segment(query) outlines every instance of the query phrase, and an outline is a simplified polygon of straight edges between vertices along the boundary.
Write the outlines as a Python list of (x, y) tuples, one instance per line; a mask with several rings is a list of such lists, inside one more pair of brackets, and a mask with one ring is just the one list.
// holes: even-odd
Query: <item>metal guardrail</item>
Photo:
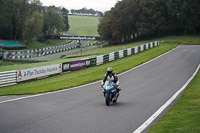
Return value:
[(16, 84), (17, 80), (17, 72), (15, 69), (14, 71), (10, 71), (0, 72), (0, 87), (11, 85), (12, 85)]

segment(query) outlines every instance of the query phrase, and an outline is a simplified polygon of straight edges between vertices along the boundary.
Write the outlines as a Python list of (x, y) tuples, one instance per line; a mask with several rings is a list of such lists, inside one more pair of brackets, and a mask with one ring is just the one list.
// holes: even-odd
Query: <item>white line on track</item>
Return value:
[[(75, 87), (68, 89), (61, 90), (57, 91), (44, 93), (35, 95), (27, 96), (14, 99), (7, 100), (3, 101), (0, 102), (0, 104), (11, 102), (25, 99), (36, 97), (46, 95), (57, 93), (71, 90), (86, 86), (94, 84), (99, 82), (102, 80), (91, 83)], [(142, 64), (131, 69), (120, 74), (118, 75), (122, 75), (131, 71), (142, 66), (151, 62), (169, 53), (180, 47), (181, 46), (179, 46), (175, 48), (157, 57), (153, 59)]]
[(200, 67), (200, 63), (196, 70), (190, 78), (182, 87), (182, 88), (177, 91), (167, 102), (163, 105), (150, 117), (139, 127), (132, 133), (140, 133), (150, 125), (163, 111), (177, 98), (177, 95), (178, 97), (180, 93), (185, 89), (195, 76), (197, 73)]

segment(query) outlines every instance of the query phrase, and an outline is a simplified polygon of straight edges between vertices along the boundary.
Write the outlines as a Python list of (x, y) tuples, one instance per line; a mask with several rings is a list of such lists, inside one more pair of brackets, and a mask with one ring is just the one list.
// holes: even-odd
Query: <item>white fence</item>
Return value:
[(12, 71), (0, 72), (0, 87), (11, 85), (12, 85), (16, 84), (17, 80), (17, 73), (16, 75), (17, 71), (16, 70)]

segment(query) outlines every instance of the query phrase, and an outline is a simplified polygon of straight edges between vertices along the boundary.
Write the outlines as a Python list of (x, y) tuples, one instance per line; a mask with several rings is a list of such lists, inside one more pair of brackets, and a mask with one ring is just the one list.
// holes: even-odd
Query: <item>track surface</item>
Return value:
[(122, 91), (118, 100), (119, 102), (108, 107), (105, 104), (103, 96), (100, 87), (100, 83), (96, 83), (86, 86), (61, 92), (26, 99), (0, 104), (0, 133), (105, 133), (131, 133), (145, 121), (161, 106), (178, 90), (179, 90), (192, 75), (196, 69), (200, 62), (200, 46), (180, 46), (169, 53), (153, 61), (119, 76), (119, 78), (121, 83)]

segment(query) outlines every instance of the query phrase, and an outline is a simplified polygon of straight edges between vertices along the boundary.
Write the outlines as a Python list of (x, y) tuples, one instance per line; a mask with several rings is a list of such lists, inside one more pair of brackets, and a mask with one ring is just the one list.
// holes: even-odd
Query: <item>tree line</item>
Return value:
[(71, 8), (71, 13), (75, 15), (78, 14), (92, 15), (95, 16), (95, 15), (99, 16), (103, 16), (103, 13), (99, 11), (95, 11), (94, 9), (91, 9), (83, 8), (78, 10), (72, 9)]
[(69, 30), (68, 17), (68, 10), (64, 8), (52, 6), (48, 7), (42, 6), (42, 3), (38, 0), (0, 0), (0, 39), (13, 40), (23, 40), (24, 44), (29, 44), (32, 40), (40, 36), (52, 34), (62, 34), (63, 31), (67, 31)]
[(122, 0), (117, 3), (110, 11), (104, 13), (103, 17), (100, 18), (100, 22), (98, 26), (98, 32), (101, 38), (108, 41), (112, 44), (116, 44), (125, 43), (140, 39), (144, 39), (163, 36), (166, 35), (179, 35), (200, 34), (200, 4), (199, 0), (191, 0), (193, 1), (187, 0)]

